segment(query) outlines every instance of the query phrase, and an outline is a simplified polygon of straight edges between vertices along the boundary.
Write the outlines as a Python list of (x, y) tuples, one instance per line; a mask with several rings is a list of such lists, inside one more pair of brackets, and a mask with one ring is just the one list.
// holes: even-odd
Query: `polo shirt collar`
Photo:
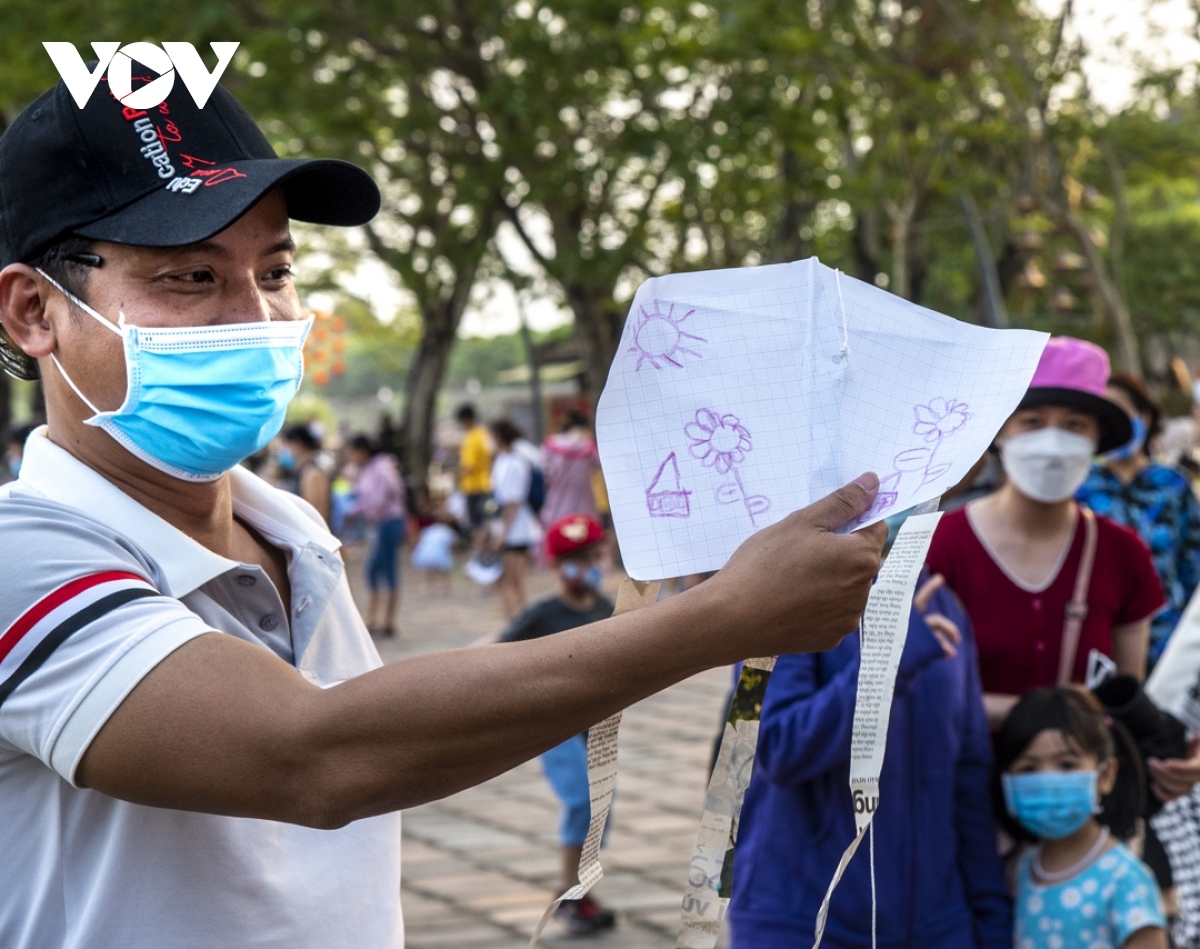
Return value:
[[(140, 546), (161, 570), (168, 589), (160, 592), (179, 599), (241, 564), (214, 553), (143, 506), (70, 453), (51, 441), (43, 425), (30, 436), (24, 450), (19, 481), (51, 500), (74, 507)], [(340, 547), (340, 542), (279, 492), (240, 466), (230, 472), (234, 511), (272, 541), (297, 549), (312, 543), (332, 553)]]

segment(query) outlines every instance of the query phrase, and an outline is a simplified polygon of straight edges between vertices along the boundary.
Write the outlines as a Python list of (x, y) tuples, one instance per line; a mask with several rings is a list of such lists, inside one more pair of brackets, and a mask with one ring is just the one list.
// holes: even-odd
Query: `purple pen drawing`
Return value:
[(721, 485), (716, 492), (716, 500), (723, 505), (742, 501), (753, 526), (758, 527), (756, 518), (770, 508), (770, 499), (763, 495), (749, 495), (744, 486), (738, 467), (752, 448), (751, 434), (737, 417), (731, 414), (719, 415), (709, 409), (700, 409), (695, 414), (694, 420), (685, 426), (685, 433), (691, 442), (689, 453), (707, 467), (712, 467), (720, 474), (732, 474), (732, 480)]
[(662, 311), (660, 301), (655, 300), (648, 311), (645, 306), (639, 306), (639, 318), (633, 334), (633, 344), (628, 351), (639, 354), (634, 371), (640, 371), (644, 362), (648, 362), (655, 369), (663, 368), (659, 361), (682, 369), (681, 357), (687, 355), (702, 358), (700, 353), (686, 347), (685, 341), (708, 342), (703, 338), (684, 331), (680, 325), (696, 311), (692, 308), (676, 317), (676, 304), (670, 304), (666, 312)]
[(857, 523), (863, 523), (891, 509), (902, 494), (910, 496), (922, 487), (945, 474), (952, 467), (949, 462), (935, 464), (935, 458), (943, 440), (963, 428), (972, 417), (967, 403), (940, 397), (914, 407), (913, 433), (922, 436), (925, 445), (904, 450), (893, 456), (893, 471), (881, 479), (879, 492), (873, 506), (859, 518)]
[(656, 473), (646, 490), (647, 506), (651, 517), (674, 518), (688, 518), (691, 512), (690, 501), (691, 492), (682, 488), (680, 481), (680, 473), (675, 452), (671, 452), (658, 468)]

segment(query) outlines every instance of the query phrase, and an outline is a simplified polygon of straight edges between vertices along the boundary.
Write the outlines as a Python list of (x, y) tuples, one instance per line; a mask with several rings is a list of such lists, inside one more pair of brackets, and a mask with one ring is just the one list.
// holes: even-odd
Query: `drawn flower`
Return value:
[(689, 450), (692, 456), (700, 460), (705, 467), (713, 467), (721, 474), (727, 473), (736, 465), (740, 464), (752, 447), (750, 434), (737, 417), (731, 414), (720, 416), (708, 409), (699, 409), (695, 415), (695, 420), (685, 427), (685, 433), (692, 443)]
[(963, 402), (938, 397), (933, 399), (926, 405), (918, 405), (913, 409), (916, 421), (913, 427), (914, 434), (924, 435), (926, 442), (935, 442), (961, 428), (973, 416), (967, 411), (969, 406)]

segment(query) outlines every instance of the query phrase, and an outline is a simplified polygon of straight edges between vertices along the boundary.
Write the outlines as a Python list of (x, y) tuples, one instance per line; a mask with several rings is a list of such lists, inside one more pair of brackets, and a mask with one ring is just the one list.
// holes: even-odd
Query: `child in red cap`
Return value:
[[(559, 593), (529, 606), (497, 637), (499, 642), (514, 642), (544, 637), (611, 617), (614, 604), (598, 591), (603, 577), (600, 565), (603, 555), (604, 529), (596, 519), (583, 513), (565, 517), (551, 525), (544, 540), (546, 553), (559, 574)], [(587, 773), (586, 735), (577, 735), (540, 756), (544, 772), (562, 807), (560, 834), (562, 861), (562, 892), (578, 883), (578, 863), (590, 821), (590, 792)], [(564, 901), (555, 912), (571, 933), (589, 933), (614, 927), (615, 915), (588, 895), (578, 900)]]

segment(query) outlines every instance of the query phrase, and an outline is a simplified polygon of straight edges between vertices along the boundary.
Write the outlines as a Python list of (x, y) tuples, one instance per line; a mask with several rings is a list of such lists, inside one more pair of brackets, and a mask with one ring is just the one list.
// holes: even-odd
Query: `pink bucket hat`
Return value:
[(1092, 343), (1069, 337), (1053, 337), (1046, 345), (1031, 383), (1018, 409), (1049, 405), (1062, 405), (1097, 417), (1101, 431), (1097, 452), (1104, 453), (1128, 443), (1133, 436), (1131, 420), (1122, 408), (1107, 398), (1105, 393), (1110, 373), (1109, 358), (1103, 349)]

